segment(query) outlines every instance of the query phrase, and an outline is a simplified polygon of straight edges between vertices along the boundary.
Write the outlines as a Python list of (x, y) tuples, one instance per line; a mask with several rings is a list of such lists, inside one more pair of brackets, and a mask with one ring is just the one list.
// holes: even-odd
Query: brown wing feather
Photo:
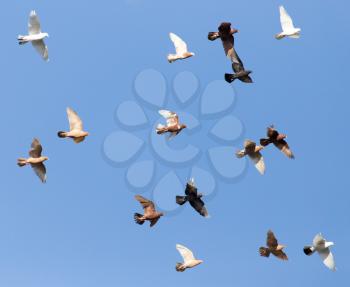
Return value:
[(42, 151), (42, 147), (38, 139), (34, 138), (32, 143), (31, 146), (31, 150), (29, 151), (29, 155), (34, 158), (37, 158), (41, 156)]
[(278, 242), (274, 234), (270, 229), (267, 234), (267, 241), (266, 243), (269, 248), (273, 249), (277, 248), (278, 244)]
[(275, 142), (275, 146), (284, 153), (287, 157), (292, 158), (294, 158), (294, 156), (287, 142), (283, 139), (281, 140), (277, 140), (279, 141)]
[(272, 253), (278, 258), (282, 260), (288, 260), (288, 258), (286, 254), (281, 250), (273, 250)]
[(153, 211), (153, 212), (155, 211), (155, 207), (153, 202), (145, 198), (140, 195), (136, 195), (135, 198), (138, 202), (139, 201), (142, 206), (145, 210), (146, 211)]

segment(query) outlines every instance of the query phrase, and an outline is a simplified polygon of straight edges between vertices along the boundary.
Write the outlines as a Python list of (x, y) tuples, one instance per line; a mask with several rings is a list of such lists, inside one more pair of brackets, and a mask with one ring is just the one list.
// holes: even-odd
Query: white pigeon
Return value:
[(293, 24), (293, 22), (291, 18), (283, 6), (281, 6), (279, 7), (280, 13), (280, 20), (283, 32), (280, 33), (275, 36), (275, 38), (279, 40), (285, 37), (295, 38), (299, 38), (301, 29), (299, 28), (295, 28)]
[(37, 16), (35, 11), (34, 10), (30, 12), (28, 27), (28, 35), (25, 36), (21, 35), (18, 36), (18, 40), (20, 45), (27, 44), (25, 43), (31, 42), (33, 46), (42, 57), (45, 61), (48, 61), (48, 49), (43, 40), (44, 38), (49, 37), (48, 33), (45, 33), (41, 32), (40, 23), (38, 16)]
[(176, 266), (176, 271), (180, 272), (184, 272), (187, 268), (192, 268), (202, 263), (204, 261), (195, 259), (195, 258), (191, 250), (190, 250), (184, 246), (179, 244), (176, 244), (176, 248), (179, 252), (183, 258), (184, 262), (185, 263), (177, 263)]
[(334, 243), (332, 242), (327, 242), (323, 237), (320, 232), (319, 234), (317, 234), (313, 240), (313, 242), (312, 246), (308, 246), (304, 247), (304, 253), (309, 256), (313, 254), (313, 253), (317, 251), (321, 257), (323, 261), (323, 262), (327, 267), (333, 271), (337, 270), (336, 269), (333, 255), (330, 251), (329, 247), (334, 245)]
[(176, 54), (169, 54), (167, 57), (167, 58), (170, 64), (171, 63), (175, 61), (181, 59), (185, 59), (194, 56), (195, 54), (191, 52), (188, 52), (187, 44), (183, 41), (180, 37), (173, 33), (169, 33), (170, 38), (174, 45), (175, 46)]

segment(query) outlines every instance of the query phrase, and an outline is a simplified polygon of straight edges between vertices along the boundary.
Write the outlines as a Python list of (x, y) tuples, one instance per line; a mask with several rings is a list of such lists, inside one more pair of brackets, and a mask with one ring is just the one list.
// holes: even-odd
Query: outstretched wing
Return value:
[(249, 158), (253, 161), (256, 168), (262, 176), (265, 172), (265, 166), (264, 159), (261, 153), (259, 152), (253, 152), (255, 153), (250, 153), (248, 154)]
[(274, 234), (270, 229), (267, 234), (267, 239), (266, 243), (268, 247), (273, 249), (277, 248), (278, 244), (278, 242)]
[(186, 247), (182, 245), (178, 244), (177, 243), (176, 248), (179, 252), (183, 258), (183, 259), (185, 263), (190, 261), (195, 260), (195, 258), (191, 250), (190, 250)]
[(283, 139), (279, 140), (275, 143), (275, 146), (279, 149), (287, 156), (292, 159), (294, 158), (294, 156), (287, 142)]
[(330, 269), (333, 271), (335, 271), (336, 270), (335, 263), (333, 255), (330, 251), (329, 248), (326, 248), (319, 252), (319, 256), (320, 255), (322, 259), (324, 264)]
[(136, 195), (135, 198), (138, 202), (139, 201), (142, 206), (146, 211), (146, 209), (148, 210), (155, 211), (155, 207), (153, 202), (152, 201), (145, 198), (140, 195)]
[(175, 47), (176, 53), (178, 55), (182, 55), (187, 52), (188, 52), (187, 45), (180, 37), (173, 33), (169, 33), (170, 38), (173, 43)]
[(45, 44), (43, 40), (36, 40), (31, 42), (33, 46), (45, 61), (48, 61), (48, 48)]
[(41, 33), (40, 22), (38, 16), (37, 16), (35, 11), (34, 10), (30, 12), (29, 20), (28, 25), (28, 29), (29, 35), (37, 34)]
[(292, 19), (291, 18), (283, 6), (280, 6), (280, 20), (282, 28), (282, 29), (284, 32), (289, 31), (295, 29), (293, 23)]
[(201, 215), (205, 217), (208, 217), (209, 215), (207, 210), (205, 206), (205, 204), (200, 198), (196, 198), (191, 200), (190, 201), (190, 205)]
[(178, 115), (176, 113), (166, 110), (160, 110), (159, 113), (161, 115), (167, 120), (167, 126), (169, 127), (178, 125)]
[(31, 165), (33, 169), (36, 174), (41, 180), (44, 184), (46, 181), (46, 168), (44, 164), (43, 163), (39, 163), (37, 164), (33, 164)]
[(272, 253), (277, 257), (282, 260), (288, 260), (288, 258), (286, 254), (287, 253), (283, 253), (285, 252), (281, 250), (273, 250)]
[(67, 110), (67, 114), (69, 122), (70, 127), (70, 131), (75, 130), (82, 131), (83, 129), (83, 125), (82, 121), (75, 111), (72, 109), (68, 107)]
[(313, 246), (316, 247), (323, 248), (325, 247), (325, 243), (326, 241), (324, 237), (323, 237), (321, 233), (319, 233), (314, 237), (313, 242)]
[(31, 145), (31, 150), (30, 148), (29, 154), (31, 157), (36, 158), (40, 157), (42, 152), (42, 147), (38, 139), (34, 138), (36, 139), (33, 139), (33, 141)]

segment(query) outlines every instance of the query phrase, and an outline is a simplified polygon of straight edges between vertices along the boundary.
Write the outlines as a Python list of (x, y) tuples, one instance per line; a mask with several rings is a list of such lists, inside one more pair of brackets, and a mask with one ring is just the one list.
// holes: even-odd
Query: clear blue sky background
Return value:
[[(98, 1), (54, 1), (12, 0), (1, 3), (2, 44), (0, 49), (2, 148), (0, 192), (0, 287), (37, 287), (188, 286), (320, 286), (349, 286), (349, 245), (350, 239), (348, 161), (348, 72), (350, 44), (349, 1), (314, 1), (289, 0), (281, 1), (166, 1), (162, 0)], [(215, 31), (221, 21), (229, 21), (241, 31), (236, 37), (236, 47), (247, 68), (252, 69), (255, 83), (251, 85), (235, 83), (238, 99), (234, 113), (244, 124), (246, 137), (256, 139), (264, 135), (266, 126), (273, 123), (282, 131), (288, 134), (289, 142), (296, 155), (296, 161), (290, 161), (272, 148), (265, 151), (268, 173), (262, 178), (251, 165), (243, 179), (235, 183), (220, 183), (216, 195), (208, 204), (212, 218), (204, 220), (187, 207), (175, 216), (162, 218), (154, 229), (134, 224), (132, 214), (141, 210), (125, 183), (124, 170), (108, 165), (102, 153), (102, 143), (108, 134), (117, 129), (114, 119), (114, 110), (120, 102), (134, 97), (132, 84), (136, 74), (146, 68), (157, 69), (170, 79), (178, 72), (188, 70), (196, 74), (203, 84), (222, 77), (229, 67), (219, 42), (211, 43), (207, 40), (207, 31)], [(44, 30), (51, 34), (48, 40), (50, 62), (45, 64), (30, 46), (18, 47), (16, 35), (26, 33), (28, 16), (31, 9), (37, 10)], [(47, 184), (42, 185), (29, 169), (18, 169), (15, 158), (25, 155), (34, 136), (39, 137), (49, 158)], [(333, 249), (338, 269), (335, 273), (328, 270), (317, 256), (306, 257), (301, 250), (319, 231), (336, 244)], [(84, 120), (85, 126), (91, 134), (86, 141), (78, 145), (57, 138), (56, 132), (67, 127), (65, 109), (68, 105), (75, 108)], [(286, 244), (290, 260), (286, 262), (258, 257), (258, 247), (265, 243), (265, 234), (269, 228), (273, 229), (281, 242)], [(187, 61), (169, 65), (164, 56), (173, 49), (167, 35), (171, 30), (185, 38), (197, 56)], [(284, 5), (302, 31), (300, 40), (274, 40), (274, 34), (280, 31), (278, 7)], [(175, 248), (175, 243), (181, 243), (191, 248), (205, 263), (182, 274), (175, 272), (174, 264), (181, 259)]]

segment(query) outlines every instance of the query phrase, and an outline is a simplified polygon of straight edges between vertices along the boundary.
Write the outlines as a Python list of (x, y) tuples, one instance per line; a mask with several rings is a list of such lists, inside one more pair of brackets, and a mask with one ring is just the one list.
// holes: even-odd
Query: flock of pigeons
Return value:
[[(212, 42), (220, 37), (226, 55), (231, 62), (233, 74), (226, 73), (224, 77), (227, 82), (231, 83), (237, 79), (245, 83), (252, 83), (251, 70), (246, 70), (234, 47), (234, 35), (238, 30), (231, 28), (231, 23), (223, 22), (218, 28), (218, 32), (209, 32), (208, 39)], [(256, 168), (262, 175), (265, 171), (265, 164), (261, 152), (267, 145), (272, 144), (286, 155), (290, 160), (295, 158), (286, 140), (286, 135), (280, 133), (271, 125), (267, 130), (267, 138), (260, 138), (260, 146), (250, 140), (245, 140), (243, 149), (235, 153), (239, 159), (247, 156), (253, 161)], [(27, 36), (18, 35), (19, 44), (22, 45), (30, 42), (46, 62), (48, 60), (48, 49), (43, 40), (50, 35), (41, 31), (39, 19), (34, 10), (30, 12)], [(42, 182), (47, 182), (46, 169), (44, 162), (49, 158), (41, 154), (43, 149), (39, 140), (35, 138), (32, 143), (28, 158), (19, 158), (17, 162), (20, 167), (30, 165)], [(184, 205), (187, 201), (202, 217), (210, 217), (201, 196), (198, 191), (193, 178), (186, 184), (185, 195), (178, 195), (175, 200), (177, 204)], [(336, 270), (333, 256), (329, 248), (335, 243), (326, 241), (321, 234), (317, 234), (314, 239), (312, 245), (304, 247), (304, 254), (309, 255), (318, 252), (326, 266), (332, 270)], [(74, 110), (67, 108), (67, 112), (69, 124), (69, 131), (58, 131), (58, 138), (71, 138), (76, 143), (82, 142), (89, 133), (83, 130), (83, 122)], [(156, 134), (167, 134), (169, 139), (173, 138), (186, 128), (185, 124), (179, 122), (179, 118), (175, 111), (159, 110), (160, 115), (166, 119), (166, 124), (157, 124)], [(137, 194), (134, 198), (143, 206), (143, 214), (135, 213), (133, 218), (137, 224), (141, 225), (148, 221), (150, 222), (150, 227), (154, 226), (164, 214), (157, 211), (153, 202)], [(259, 247), (260, 256), (268, 257), (272, 254), (282, 260), (289, 260), (284, 250), (285, 246), (278, 242), (273, 232), (269, 230), (267, 234), (266, 247)], [(275, 36), (277, 40), (286, 37), (299, 38), (301, 29), (294, 27), (292, 20), (284, 8), (280, 5), (280, 20), (283, 31)], [(167, 58), (169, 62), (186, 59), (195, 55), (187, 50), (187, 44), (177, 35), (170, 33), (170, 39), (174, 43), (176, 54), (169, 54)], [(200, 264), (204, 261), (195, 258), (191, 250), (177, 243), (176, 247), (185, 262), (176, 264), (176, 271), (181, 272)]]

